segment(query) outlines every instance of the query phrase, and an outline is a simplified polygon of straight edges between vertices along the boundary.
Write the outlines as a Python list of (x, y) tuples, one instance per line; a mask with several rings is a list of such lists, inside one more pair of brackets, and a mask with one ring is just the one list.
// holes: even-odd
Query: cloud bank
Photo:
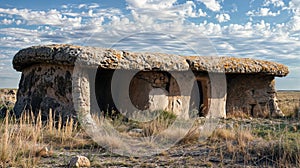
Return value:
[[(263, 0), (260, 6), (251, 8), (238, 15), (249, 18), (238, 23), (236, 13), (240, 12), (239, 6), (233, 10), (227, 8), (223, 1), (211, 0), (204, 0), (179, 2), (175, 0), (160, 1), (156, 0), (125, 0), (126, 8), (104, 7), (97, 3), (85, 4), (66, 4), (55, 9), (43, 10), (36, 10), (24, 8), (10, 8), (0, 7), (0, 51), (0, 77), (3, 81), (0, 87), (16, 87), (20, 75), (11, 68), (11, 59), (19, 49), (29, 46), (56, 43), (66, 43), (78, 45), (87, 45), (105, 47), (114, 47), (126, 50), (164, 51), (182, 55), (211, 55), (245, 57), (275, 61), (288, 65), (291, 71), (290, 75), (284, 80), (295, 81), (289, 84), (279, 80), (278, 89), (300, 89), (299, 83), (300, 43), (300, 0), (292, 0), (286, 3), (281, 0)], [(285, 17), (284, 21), (274, 22), (272, 18), (281, 18)]]

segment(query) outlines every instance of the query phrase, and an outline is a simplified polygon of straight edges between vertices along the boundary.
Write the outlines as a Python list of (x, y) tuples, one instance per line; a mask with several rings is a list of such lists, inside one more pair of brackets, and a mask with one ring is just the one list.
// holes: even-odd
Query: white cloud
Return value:
[(14, 22), (18, 25), (22, 24), (22, 21), (21, 20), (17, 20)]
[(272, 38), (279, 38), (284, 37), (286, 38), (285, 34), (282, 34), (282, 36), (276, 28), (271, 28), (271, 24), (265, 21), (266, 20), (262, 20), (259, 22), (254, 24), (251, 22), (247, 22), (247, 23), (243, 25), (239, 24), (230, 24), (227, 26), (223, 26), (222, 29), (223, 34), (225, 34), (237, 37), (238, 38), (249, 38), (258, 37), (262, 40), (268, 38), (272, 36)]
[(147, 24), (152, 24), (153, 22), (153, 18), (148, 16), (149, 15), (144, 15), (138, 14), (135, 10), (131, 10), (131, 13), (135, 21), (140, 22), (142, 24), (149, 25)]
[(290, 20), (287, 24), (289, 30), (295, 31), (299, 31), (300, 29), (300, 0), (291, 0), (289, 3), (289, 7), (287, 9), (291, 10), (293, 14), (293, 15)]
[(100, 5), (96, 3), (93, 3), (87, 6), (89, 7), (87, 8), (92, 9), (100, 7)]
[(207, 16), (207, 13), (202, 11), (202, 9), (199, 9), (198, 12), (199, 16), (203, 16), (203, 17)]
[(218, 21), (218, 22), (222, 23), (220, 22), (226, 22), (230, 20), (230, 15), (228, 14), (218, 14), (217, 13), (216, 18)]
[(164, 9), (168, 9), (172, 8), (173, 4), (177, 1), (175, 0), (167, 0), (163, 1), (157, 0), (126, 0), (126, 1), (128, 4), (128, 8), (130, 9), (134, 8), (135, 10), (136, 8), (143, 9), (148, 9), (157, 10)]
[(234, 4), (236, 3), (232, 4), (232, 9), (230, 11), (233, 13), (238, 11), (238, 8), (236, 4)]
[(108, 8), (106, 9), (88, 9), (87, 11), (83, 11), (80, 13), (71, 12), (63, 13), (64, 15), (80, 17), (95, 18), (104, 17), (109, 19), (113, 17), (114, 16), (118, 16), (122, 15), (122, 13), (119, 9), (113, 8)]
[(268, 6), (272, 5), (276, 7), (284, 7), (285, 6), (285, 2), (284, 4), (283, 0), (265, 0), (263, 6)]
[(223, 42), (217, 46), (217, 49), (221, 49), (229, 51), (234, 51), (235, 49), (232, 45), (227, 42)]
[(222, 8), (220, 4), (217, 0), (198, 0), (198, 1), (203, 3), (206, 7), (212, 11), (217, 12), (218, 10), (219, 12), (221, 8)]
[(2, 20), (1, 23), (5, 25), (8, 25), (14, 23), (14, 19), (6, 19), (6, 18)]
[(57, 26), (70, 26), (75, 27), (80, 25), (81, 21), (82, 18), (80, 17), (71, 18), (63, 15), (62, 14), (60, 11), (58, 11), (55, 9), (50, 10), (46, 12), (44, 11), (33, 11), (26, 9), (18, 9), (14, 8), (12, 9), (8, 9), (0, 8), (0, 13), (5, 14), (18, 16), (25, 21), (29, 25), (37, 25), (41, 24)]
[(187, 19), (185, 18), (193, 18), (204, 17), (208, 14), (200, 9), (196, 10), (196, 4), (192, 1), (187, 1), (184, 3), (180, 4), (175, 0), (163, 0), (165, 1), (157, 0), (126, 0), (127, 4), (128, 4), (127, 9), (131, 10), (131, 12), (137, 22), (143, 22), (152, 23), (153, 19), (154, 20), (175, 21), (173, 20), (182, 21)]
[[(133, 50), (144, 49), (189, 55), (187, 47), (181, 47), (187, 45), (194, 50), (196, 54), (204, 55), (215, 54), (214, 47), (218, 51), (219, 55), (243, 57), (249, 57), (277, 61), (292, 66), (298, 66), (300, 62), (300, 48), (299, 37), (300, 24), (299, 5), (297, 6), (297, 1), (292, 0), (288, 7), (293, 12), (289, 22), (277, 24), (269, 23), (267, 19), (263, 20), (256, 20), (245, 23), (222, 25), (221, 22), (225, 22), (231, 20), (230, 15), (220, 12), (215, 17), (220, 23), (215, 23), (208, 21), (204, 21), (200, 23), (191, 23), (186, 20), (190, 17), (206, 17), (210, 19), (205, 11), (198, 8), (194, 2), (190, 1), (179, 4), (174, 0), (161, 1), (157, 0), (127, 0), (130, 13), (125, 15), (120, 9), (110, 8), (103, 9), (89, 5), (84, 6), (78, 11), (78, 5), (74, 6), (66, 6), (66, 8), (59, 10), (35, 11), (27, 9), (6, 9), (0, 8), (0, 15), (3, 17), (1, 23), (11, 23), (11, 25), (0, 28), (0, 50), (13, 51), (11, 52), (1, 53), (0, 58), (8, 60), (2, 68), (8, 70), (11, 66), (11, 60), (16, 51), (22, 48), (34, 45), (57, 43), (70, 43), (78, 45), (83, 45), (107, 47), (115, 47), (120, 49)], [(263, 8), (256, 11), (250, 11), (248, 16), (271, 16), (279, 12), (272, 12), (266, 5)], [(37, 25), (37, 29), (14, 25), (14, 23), (33, 25)], [(215, 11), (219, 11), (222, 6), (214, 7), (210, 6), (210, 10)], [(0, 71), (0, 79), (9, 75)], [(149, 32), (147, 36), (140, 35), (141, 32)], [(80, 20), (73, 20), (70, 19), (81, 18)], [(161, 32), (161, 34), (154, 34), (154, 32)], [(221, 1), (212, 1), (218, 4)], [(10, 70), (12, 75), (15, 70)], [(205, 0), (206, 5), (210, 2)], [(275, 3), (275, 1), (271, 0), (270, 2)], [(170, 37), (170, 34), (175, 36)]]
[(95, 3), (91, 3), (93, 4), (80, 4), (78, 5), (78, 9), (84, 8), (88, 9), (92, 9), (100, 7), (99, 6), (99, 4)]
[(299, 8), (300, 6), (300, 0), (291, 0), (291, 2), (294, 6)]
[(244, 25), (236, 24), (229, 24), (228, 26), (224, 26), (222, 29), (224, 33), (229, 35), (234, 36), (238, 38), (242, 37), (245, 38), (252, 37), (254, 33), (253, 30), (252, 24), (253, 23), (249, 22)]
[(84, 4), (79, 4), (78, 7), (79, 9), (84, 8), (88, 5)]
[(215, 24), (210, 22), (204, 21), (205, 22), (201, 23), (196, 27), (195, 32), (201, 32), (201, 34), (209, 36), (220, 36), (222, 33), (222, 28), (220, 24)]
[(270, 23), (266, 23), (264, 20), (260, 20), (262, 21), (253, 25), (253, 28), (256, 34), (266, 37), (269, 37), (271, 34), (272, 36)]
[(289, 27), (290, 31), (299, 31), (300, 29), (300, 15), (295, 15), (295, 17), (294, 15), (288, 23), (287, 23)]
[(248, 11), (246, 14), (249, 16), (275, 16), (280, 15), (280, 10), (279, 10), (276, 12), (274, 12), (270, 11), (270, 8), (261, 8), (257, 11)]

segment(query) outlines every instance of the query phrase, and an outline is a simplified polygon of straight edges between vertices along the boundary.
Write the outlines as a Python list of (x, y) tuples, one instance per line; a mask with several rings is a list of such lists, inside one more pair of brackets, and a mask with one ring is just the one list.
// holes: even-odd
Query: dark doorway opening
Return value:
[(95, 82), (95, 91), (97, 103), (99, 108), (100, 108), (100, 112), (104, 114), (105, 115), (112, 116), (112, 112), (115, 110), (116, 110), (112, 95), (111, 90), (111, 85), (112, 79), (114, 72), (114, 70), (102, 69), (98, 68), (96, 75)]
[(196, 109), (198, 112), (198, 116), (203, 117), (206, 115), (204, 111), (204, 99), (202, 83), (200, 80), (196, 80), (198, 81), (195, 81), (193, 86), (191, 94), (190, 107), (190, 111)]

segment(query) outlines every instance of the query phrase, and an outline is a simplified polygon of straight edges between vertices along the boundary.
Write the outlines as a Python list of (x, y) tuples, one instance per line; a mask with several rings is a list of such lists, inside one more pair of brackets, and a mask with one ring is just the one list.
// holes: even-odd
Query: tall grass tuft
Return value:
[(158, 134), (162, 131), (166, 129), (175, 121), (176, 117), (177, 116), (173, 113), (168, 111), (160, 110), (162, 111), (158, 111), (158, 113), (159, 115), (153, 120), (142, 124), (142, 126), (145, 138), (146, 137), (151, 136), (157, 134)]
[(79, 147), (90, 144), (93, 144), (92, 140), (86, 135), (84, 131), (79, 129), (77, 122), (75, 122), (73, 118), (68, 118), (65, 124), (61, 123), (63, 122), (60, 116), (58, 121), (54, 121), (54, 116), (51, 109), (49, 112), (49, 118), (47, 123), (43, 124), (41, 117), (41, 112), (36, 116), (31, 112), (24, 112), (21, 117), (17, 119), (13, 116), (7, 114), (4, 120), (0, 121), (0, 167), (35, 167), (38, 163), (40, 155), (36, 154), (44, 147), (47, 146), (62, 147), (67, 146), (70, 148)]

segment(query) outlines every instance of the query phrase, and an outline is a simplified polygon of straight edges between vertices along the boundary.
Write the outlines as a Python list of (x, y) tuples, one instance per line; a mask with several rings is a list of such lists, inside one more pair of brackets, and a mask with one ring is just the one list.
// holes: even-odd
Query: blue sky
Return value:
[(17, 87), (21, 75), (12, 68), (12, 59), (15, 53), (20, 49), (34, 45), (61, 43), (102, 47), (110, 47), (127, 50), (165, 52), (186, 55), (210, 55), (244, 57), (269, 60), (285, 64), (290, 68), (290, 74), (284, 78), (277, 78), (277, 89), (287, 89), (300, 90), (300, 0), (197, 0), (193, 1), (179, 0), (127, 0), (121, 1), (69, 0), (65, 1), (57, 0), (48, 1), (16, 0), (0, 0), (0, 88), (7, 87)]

